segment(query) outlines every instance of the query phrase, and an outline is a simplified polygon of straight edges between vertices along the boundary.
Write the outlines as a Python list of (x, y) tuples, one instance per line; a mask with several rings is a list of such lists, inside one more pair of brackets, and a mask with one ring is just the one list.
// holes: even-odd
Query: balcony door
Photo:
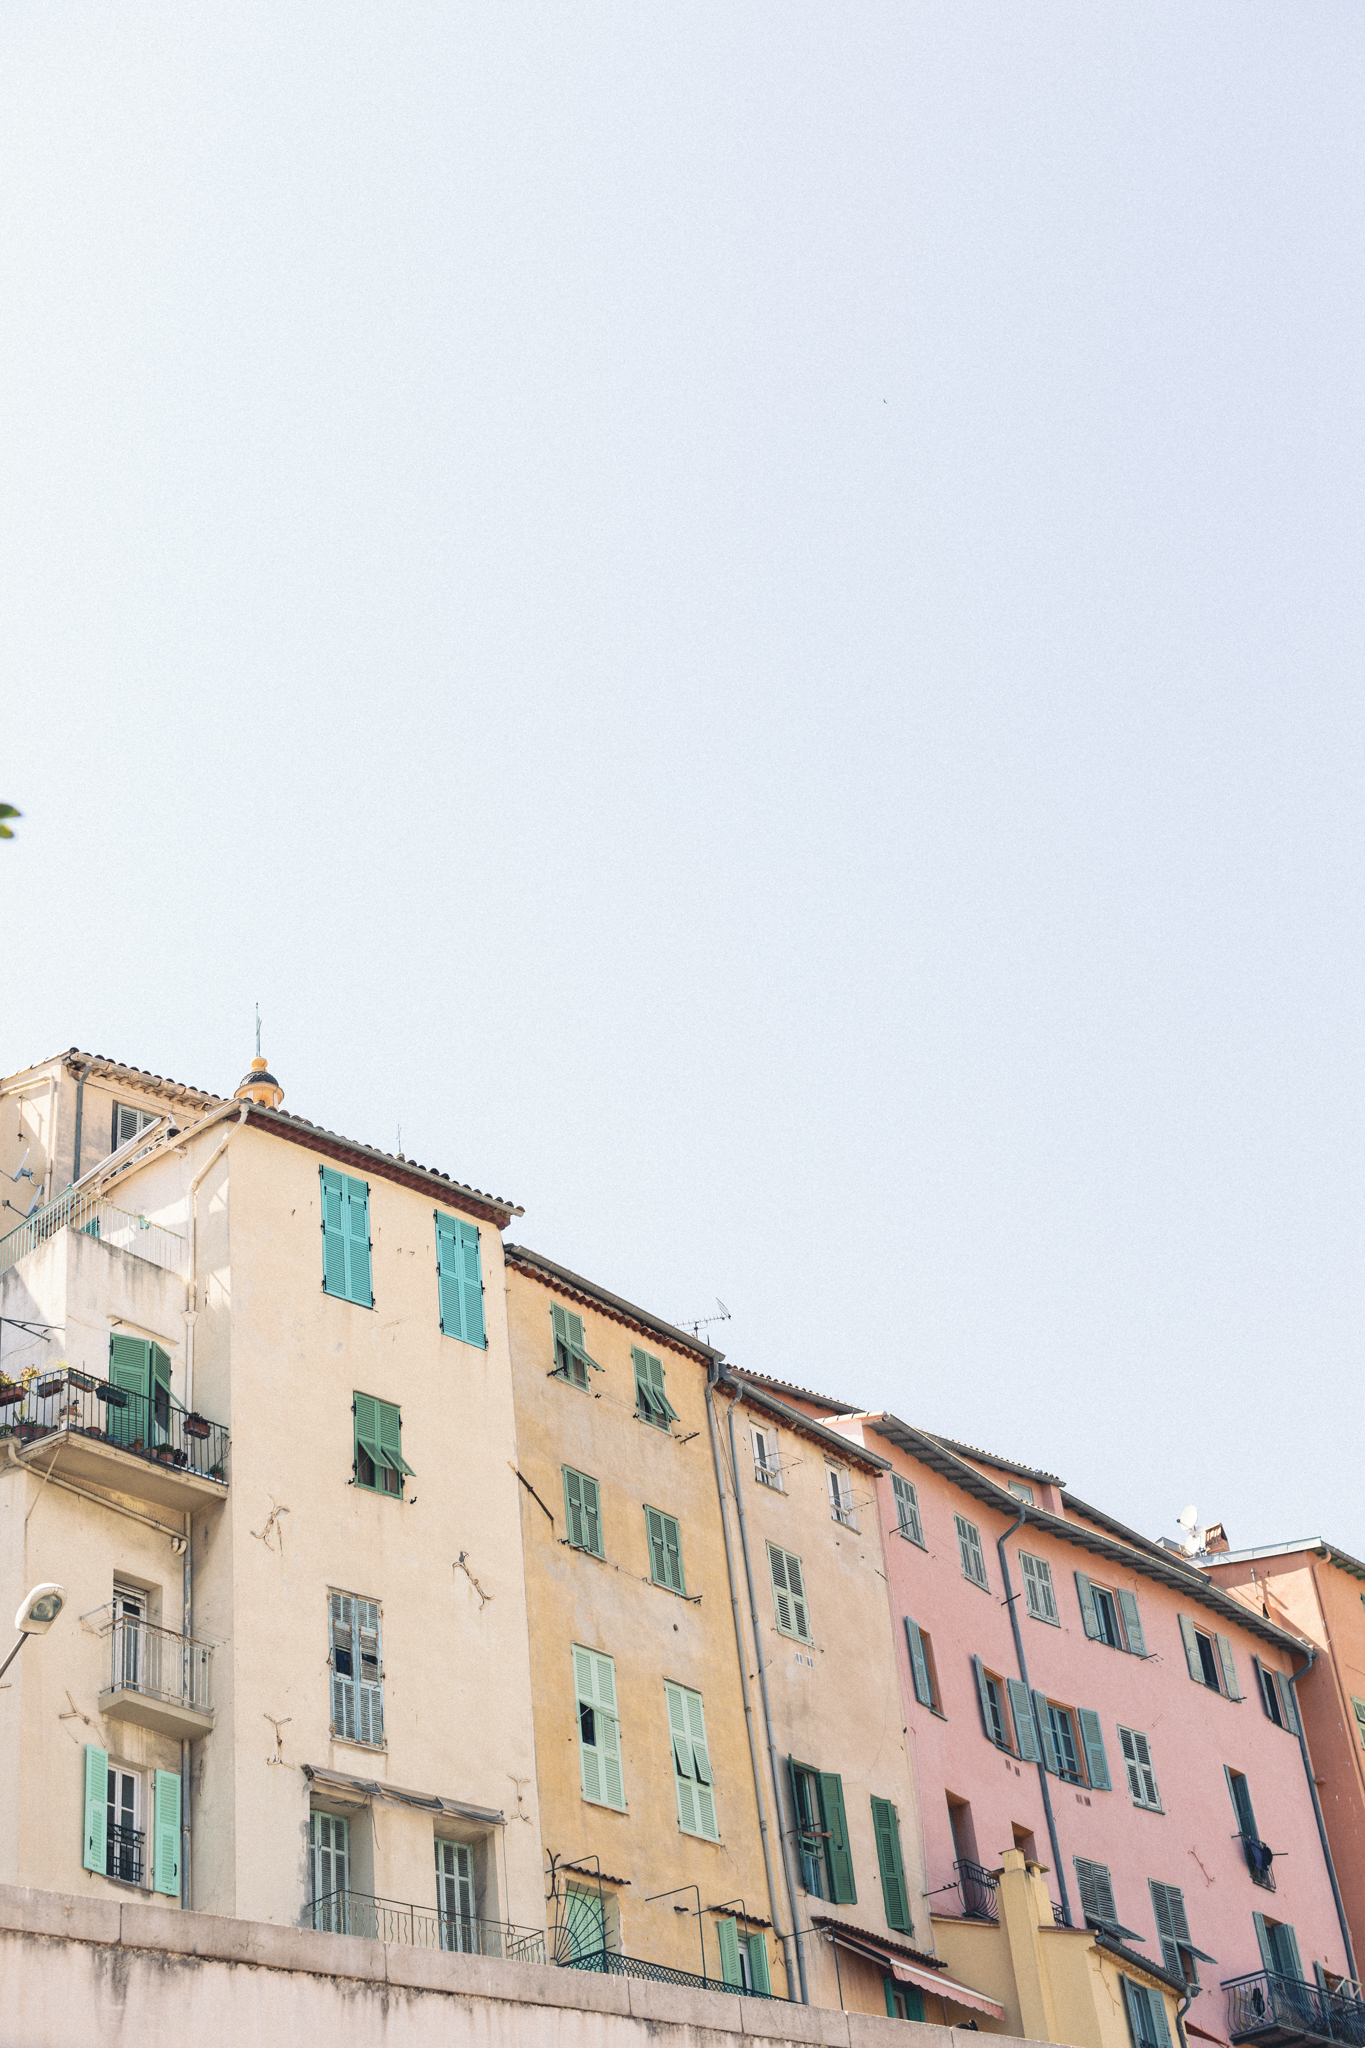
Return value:
[(314, 1925), (319, 1931), (350, 1932), (348, 1908), (350, 1857), (349, 1821), (342, 1817), (314, 1810), (311, 1816), (312, 1891)]
[(113, 1684), (117, 1688), (141, 1690), (145, 1684), (145, 1645), (146, 1597), (142, 1591), (115, 1584), (113, 1602), (115, 1629)]
[(466, 1843), (436, 1839), (435, 1850), (441, 1947), (474, 1953), (478, 1949), (471, 1848)]
[(165, 1349), (149, 1340), (116, 1334), (111, 1337), (109, 1383), (128, 1395), (126, 1406), (109, 1405), (106, 1426), (108, 1435), (115, 1442), (149, 1450), (170, 1440), (170, 1359)]

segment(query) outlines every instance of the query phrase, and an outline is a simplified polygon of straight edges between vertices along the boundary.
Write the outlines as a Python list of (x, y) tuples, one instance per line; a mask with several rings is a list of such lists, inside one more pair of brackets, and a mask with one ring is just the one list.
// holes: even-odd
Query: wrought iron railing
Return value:
[(511, 1961), (545, 1963), (545, 1938), (542, 1932), (476, 1918), (436, 1912), (346, 1889), (334, 1891), (310, 1904), (308, 1924), (315, 1931), (347, 1934), (398, 1945), (482, 1955)]
[(1056, 1927), (1066, 1927), (1070, 1924), (1060, 1903), (1053, 1901), (1052, 1905), (1053, 1921)]
[(586, 1950), (563, 1961), (561, 1966), (576, 1970), (608, 1974), (690, 1988), (727, 1992), (750, 1997), (777, 1998), (778, 1993), (757, 1990), (716, 1977), (685, 1971), (624, 1954), (619, 1951), (603, 1948)]
[(955, 1865), (958, 1875), (958, 1886), (962, 1899), (964, 1916), (998, 1922), (999, 1914), (997, 1878), (977, 1862), (961, 1859)]
[(0, 1380), (0, 1436), (28, 1444), (64, 1432), (114, 1446), (155, 1463), (227, 1483), (229, 1431), (185, 1410), (164, 1391), (153, 1400), (67, 1366), (24, 1383)]
[(1365, 2048), (1365, 2005), (1359, 1997), (1267, 1971), (1224, 1982), (1229, 2038), (1234, 2042), (1255, 2040), (1258, 2036), (1339, 2041), (1351, 2048)]
[(109, 1823), (107, 1829), (106, 1862), (106, 1875), (125, 1882), (142, 1885), (144, 1872), (144, 1832), (116, 1823)]
[(67, 1226), (183, 1277), (187, 1240), (144, 1216), (119, 1209), (96, 1194), (69, 1189), (0, 1239), (0, 1273), (5, 1271), (47, 1239)]
[(120, 1614), (106, 1627), (110, 1640), (110, 1689), (131, 1690), (157, 1700), (204, 1713), (210, 1712), (209, 1664), (212, 1646), (151, 1624), (136, 1616)]
[(1276, 1890), (1276, 1882), (1272, 1867), (1274, 1852), (1266, 1845), (1253, 1836), (1241, 1835), (1241, 1840), (1245, 1857), (1253, 1882), (1262, 1888), (1272, 1892)]

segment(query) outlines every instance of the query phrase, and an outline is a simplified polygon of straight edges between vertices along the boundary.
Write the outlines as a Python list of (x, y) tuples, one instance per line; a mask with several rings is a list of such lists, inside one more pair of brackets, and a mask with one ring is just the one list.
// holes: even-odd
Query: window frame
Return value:
[[(1021, 1550), (1017, 1553), (1024, 1587), (1026, 1611), (1030, 1617), (1059, 1628), (1061, 1624), (1055, 1589), (1049, 1560)], [(1042, 1587), (1050, 1612), (1042, 1611), (1034, 1602), (1035, 1585)]]
[[(1243, 1697), (1236, 1671), (1230, 1638), (1221, 1632), (1200, 1627), (1183, 1611), (1177, 1615), (1190, 1678), (1221, 1697), (1240, 1703)], [(1194, 1668), (1196, 1661), (1201, 1665), (1198, 1673)]]
[[(767, 1546), (777, 1631), (796, 1641), (811, 1644), (809, 1600), (805, 1588), (803, 1563), (800, 1556), (767, 1539)], [(784, 1624), (781, 1617), (781, 1604), (784, 1599), (791, 1603), (789, 1624)], [(796, 1564), (799, 1590), (794, 1589), (791, 1584), (790, 1565)], [(783, 1581), (780, 1586), (774, 1562), (779, 1557), (783, 1563)], [(805, 1627), (795, 1626), (797, 1607), (801, 1612)]]
[[(115, 1101), (113, 1105), (110, 1153), (115, 1152), (123, 1145), (131, 1142), (166, 1113), (148, 1110), (138, 1105)], [(119, 1134), (120, 1121), (124, 1115), (129, 1115), (136, 1119), (134, 1128), (121, 1138)]]
[[(1117, 1723), (1120, 1753), (1131, 1802), (1136, 1808), (1159, 1813), (1164, 1813), (1152, 1758), (1150, 1740), (1146, 1733)], [(1135, 1778), (1140, 1781), (1144, 1773), (1150, 1781), (1152, 1797), (1148, 1798), (1142, 1785), (1135, 1786)], [(1144, 1760), (1141, 1750), (1147, 1751)]]
[[(954, 1517), (962, 1574), (968, 1581), (983, 1590), (989, 1591), (989, 1578), (979, 1526), (966, 1517), (955, 1512)], [(980, 1576), (972, 1567), (971, 1560), (974, 1555), (980, 1566)]]
[[(646, 1537), (652, 1583), (686, 1599), (687, 1595), (682, 1553), (680, 1524), (677, 1518), (646, 1503), (643, 1507), (646, 1524)], [(657, 1548), (662, 1554), (666, 1576), (660, 1577), (656, 1568), (656, 1544), (654, 1531), (649, 1520), (654, 1516), (661, 1525)], [(669, 1556), (668, 1533), (671, 1528), (673, 1539), (672, 1555), (676, 1558), (677, 1584), (666, 1574)]]
[[(353, 1425), (353, 1484), (361, 1489), (390, 1499), (403, 1500), (405, 1477), (416, 1476), (401, 1454), (401, 1407), (354, 1389), (352, 1403)], [(363, 1402), (373, 1410), (370, 1432), (366, 1435)], [(362, 1476), (362, 1457), (373, 1475), (368, 1479)], [(388, 1432), (385, 1427), (387, 1418), (393, 1418)], [(386, 1433), (394, 1439), (392, 1444), (386, 1442)], [(388, 1474), (393, 1478), (394, 1485), (387, 1484)], [(381, 1475), (385, 1475), (385, 1483), (380, 1483)]]
[(825, 1463), (828, 1499), (831, 1519), (848, 1529), (857, 1532), (857, 1527), (853, 1504), (851, 1479), (848, 1468), (836, 1464), (827, 1459)]
[(782, 1493), (785, 1489), (777, 1430), (753, 1424), (751, 1428), (751, 1448), (753, 1452), (755, 1481), (771, 1491)]
[[(386, 1751), (382, 1601), (331, 1586), (327, 1588), (329, 1697), (329, 1732), (333, 1740), (374, 1750)], [(367, 1636), (373, 1642), (373, 1653), (368, 1655), (365, 1645)], [(345, 1644), (338, 1639), (343, 1632), (350, 1637)], [(342, 1669), (341, 1658), (347, 1660), (347, 1669)]]
[[(892, 1473), (892, 1488), (898, 1519), (895, 1533), (923, 1549), (927, 1549), (919, 1506), (916, 1485), (899, 1473)], [(907, 1524), (906, 1517), (907, 1507), (912, 1520), (912, 1526)]]

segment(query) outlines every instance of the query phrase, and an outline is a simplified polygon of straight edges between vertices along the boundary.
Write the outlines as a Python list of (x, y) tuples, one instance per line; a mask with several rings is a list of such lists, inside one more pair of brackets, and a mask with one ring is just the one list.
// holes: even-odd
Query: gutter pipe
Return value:
[[(1035, 1709), (1006, 1551), (1006, 1543), (1028, 1519), (1026, 1511), (1022, 1506), (1016, 1520), (997, 1540), (998, 1554), (1021, 1679), (1029, 1695), (1030, 1713), (1036, 1719)], [(1065, 1922), (1069, 1928), (1074, 1925), (1047, 1776), (1041, 1729), (1036, 1729), (1039, 1758), (1037, 1768)]]
[(789, 1999), (795, 2003), (797, 1994), (792, 1952), (792, 1936), (781, 1931), (777, 1887), (774, 1874), (757, 1739), (752, 1710), (739, 1597), (725, 1495), (722, 1461), (713, 1404), (712, 1367), (708, 1372), (704, 1393), (717, 1490), (720, 1505), (723, 1539), (746, 1726), (770, 1909), (775, 1933), (781, 1942)]
[(1320, 1842), (1332, 1890), (1350, 1976), (1358, 1982), (1356, 1966), (1348, 1923), (1331, 1853), (1304, 1729), (1304, 1721), (1297, 1691), (1298, 1682), (1310, 1672), (1317, 1658), (1317, 1648), (1304, 1642), (1308, 1662), (1297, 1672), (1291, 1674), (1289, 1682), (1295, 1689), (1295, 1706), (1299, 1746), (1313, 1807)]
[(86, 1079), (94, 1064), (93, 1059), (87, 1059), (85, 1066), (81, 1071), (77, 1083), (76, 1107), (74, 1134), (74, 1154), (71, 1184), (73, 1185), (80, 1179), (80, 1169), (83, 1111), (83, 1091)]
[(718, 1374), (718, 1382), (737, 1390), (732, 1396), (727, 1421), (730, 1450), (731, 1471), (735, 1478), (735, 1496), (760, 1690), (763, 1705), (766, 1734), (785, 1880), (791, 1909), (799, 1979), (801, 2003), (810, 2005), (805, 1955), (788, 1831), (781, 1823), (782, 1805), (780, 1763), (772, 1717), (765, 1658), (757, 1610), (742, 1490), (738, 1483), (738, 1468), (734, 1434), (734, 1412), (744, 1396), (743, 1385)]

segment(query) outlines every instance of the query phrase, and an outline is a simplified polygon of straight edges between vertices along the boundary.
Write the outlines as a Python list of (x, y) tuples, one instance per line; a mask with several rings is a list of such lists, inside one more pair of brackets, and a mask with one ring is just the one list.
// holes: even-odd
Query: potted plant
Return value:
[(67, 1377), (69, 1385), (74, 1389), (85, 1391), (95, 1391), (99, 1383), (91, 1376), (79, 1370), (68, 1368)]
[(192, 1411), (185, 1416), (183, 1426), (186, 1436), (205, 1440), (210, 1434), (212, 1425), (204, 1417)]
[(36, 1392), (41, 1398), (49, 1398), (61, 1392), (67, 1384), (67, 1373), (63, 1370), (46, 1375), (37, 1382)]
[(207, 1476), (220, 1483), (225, 1483), (225, 1473), (223, 1464), (219, 1463), (210, 1467)]
[(96, 1382), (95, 1389), (97, 1398), (105, 1402), (108, 1407), (121, 1409), (127, 1407), (129, 1400), (128, 1391), (109, 1382)]
[(23, 1384), (0, 1375), (0, 1407), (9, 1406), (25, 1399), (27, 1389)]
[(37, 1439), (43, 1432), (41, 1425), (37, 1421), (24, 1419), (19, 1421), (13, 1425), (13, 1434), (20, 1442), (31, 1442)]

